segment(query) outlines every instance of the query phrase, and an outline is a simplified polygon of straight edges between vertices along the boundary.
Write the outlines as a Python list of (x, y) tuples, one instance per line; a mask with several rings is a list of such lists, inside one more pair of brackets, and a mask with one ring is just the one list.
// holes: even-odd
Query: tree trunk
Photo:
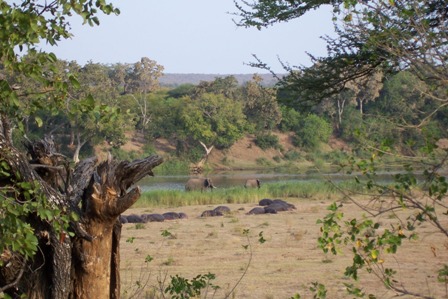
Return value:
[(116, 285), (111, 285), (111, 279), (112, 273), (111, 264), (113, 249), (113, 231), (114, 223), (109, 221), (106, 223), (92, 221), (86, 231), (93, 237), (93, 241), (81, 240), (79, 245), (80, 253), (85, 257), (80, 264), (75, 265), (76, 279), (77, 279), (74, 290), (75, 294), (74, 298), (113, 298), (112, 293)]
[(363, 114), (363, 104), (364, 100), (362, 99), (358, 99), (359, 109), (359, 111), (362, 117)]
[(81, 133), (77, 132), (76, 135), (76, 139), (77, 141), (75, 150), (73, 156), (73, 162), (76, 163), (74, 164), (79, 163), (79, 154), (81, 149), (87, 142), (88, 138), (81, 142)]
[[(7, 163), (15, 177), (0, 175), (0, 185), (15, 187), (23, 181), (37, 184), (53, 208), (62, 211), (66, 215), (76, 214), (79, 220), (70, 222), (70, 232), (56, 232), (52, 222), (42, 220), (34, 214), (27, 215), (26, 220), (34, 229), (39, 242), (39, 251), (32, 260), (26, 261), (17, 253), (11, 253), (11, 257), (0, 269), (0, 290), (14, 298), (24, 295), (29, 298), (74, 298), (120, 298), (120, 286), (119, 265), (120, 261), (119, 246), (121, 227), (118, 217), (136, 202), (140, 195), (140, 187), (131, 188), (134, 184), (147, 175), (153, 176), (152, 169), (162, 163), (163, 159), (156, 155), (131, 162), (114, 160), (110, 157), (99, 165), (96, 158), (85, 159), (76, 165), (75, 169), (70, 169), (67, 159), (56, 152), (53, 141), (47, 138), (39, 141), (25, 143), (30, 160), (12, 145), (11, 128), (6, 118), (2, 116), (0, 123), (0, 162)], [(29, 199), (22, 197), (17, 204)]]
[(344, 110), (345, 104), (346, 99), (340, 100), (338, 98), (337, 102), (338, 120), (337, 129), (339, 134), (342, 126), (342, 114)]
[(74, 126), (71, 121), (70, 124), (70, 137), (68, 146), (69, 148), (73, 148), (74, 147), (75, 139), (75, 133), (74, 129), (75, 130)]

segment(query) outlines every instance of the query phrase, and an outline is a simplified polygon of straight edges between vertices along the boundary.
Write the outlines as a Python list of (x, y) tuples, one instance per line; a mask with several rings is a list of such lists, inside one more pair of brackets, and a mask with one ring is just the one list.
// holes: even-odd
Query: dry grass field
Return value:
[[(320, 227), (316, 220), (325, 216), (330, 202), (306, 199), (286, 200), (297, 207), (296, 211), (259, 215), (245, 215), (255, 204), (236, 204), (226, 205), (233, 211), (230, 215), (219, 217), (200, 218), (201, 213), (214, 206), (193, 206), (165, 209), (131, 209), (125, 214), (138, 213), (163, 213), (168, 211), (185, 212), (190, 218), (159, 223), (153, 222), (142, 225), (130, 224), (123, 224), (121, 244), (121, 269), (123, 298), (153, 298), (150, 291), (152, 287), (159, 288), (159, 281), (165, 280), (165, 288), (171, 277), (178, 274), (190, 280), (199, 274), (214, 273), (216, 278), (212, 283), (221, 287), (214, 295), (211, 289), (201, 298), (225, 298), (243, 274), (252, 254), (249, 268), (239, 284), (229, 298), (289, 298), (298, 293), (304, 298), (312, 298), (313, 294), (309, 289), (311, 283), (316, 281), (325, 285), (328, 291), (327, 298), (354, 298), (346, 293), (344, 283), (353, 283), (343, 275), (345, 267), (351, 265), (351, 256), (348, 250), (338, 256), (326, 255), (316, 246)], [(448, 239), (427, 223), (420, 228), (422, 232), (418, 241), (406, 241), (396, 255), (384, 254), (384, 267), (392, 267), (398, 271), (396, 278), (409, 291), (422, 293), (433, 298), (447, 298), (445, 285), (437, 281), (437, 271), (444, 264), (448, 264)], [(362, 272), (360, 281), (356, 283), (367, 293), (373, 293), (378, 298), (393, 298), (397, 295), (384, 287), (374, 275)], [(347, 217), (363, 215), (361, 211), (352, 203), (345, 203), (343, 209)], [(392, 217), (383, 216), (379, 221), (385, 226), (396, 220)], [(260, 231), (266, 240), (264, 244), (258, 242)], [(148, 254), (154, 258), (149, 264), (144, 262)], [(173, 236), (163, 237), (162, 232), (168, 230)], [(242, 232), (249, 228), (249, 240)], [(156, 292), (155, 298), (160, 298), (160, 292)], [(250, 242), (250, 249), (243, 249)], [(414, 298), (409, 296), (401, 298)]]

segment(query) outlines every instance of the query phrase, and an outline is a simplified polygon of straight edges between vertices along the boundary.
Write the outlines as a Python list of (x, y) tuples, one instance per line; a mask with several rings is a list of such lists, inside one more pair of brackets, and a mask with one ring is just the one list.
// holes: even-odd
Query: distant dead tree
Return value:
[(195, 164), (190, 167), (190, 173), (195, 174), (200, 174), (203, 172), (203, 168), (205, 164), (207, 161), (209, 155), (214, 147), (213, 145), (210, 147), (208, 147), (201, 141), (198, 142), (201, 144), (205, 151), (205, 153), (199, 162)]

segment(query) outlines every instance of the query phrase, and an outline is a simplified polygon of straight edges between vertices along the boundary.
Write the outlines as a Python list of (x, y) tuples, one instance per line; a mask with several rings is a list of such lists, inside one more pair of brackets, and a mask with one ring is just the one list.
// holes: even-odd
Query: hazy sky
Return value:
[(82, 26), (80, 16), (71, 21), (73, 38), (59, 43), (57, 48), (44, 47), (44, 49), (54, 52), (60, 59), (77, 61), (82, 65), (90, 60), (96, 63), (133, 63), (139, 61), (141, 57), (148, 57), (165, 67), (165, 73), (205, 73), (222, 74), (253, 73), (262, 72), (245, 64), (254, 61), (252, 53), (271, 66), (277, 72), (283, 72), (277, 57), (291, 65), (310, 65), (306, 51), (318, 56), (326, 54), (325, 42), (319, 37), (333, 32), (330, 6), (314, 11), (298, 20), (276, 25), (260, 31), (253, 28), (238, 28), (231, 19), (236, 17), (228, 13), (237, 11), (232, 0), (128, 0), (126, 1), (112, 1), (121, 11), (120, 15), (100, 16), (100, 27)]

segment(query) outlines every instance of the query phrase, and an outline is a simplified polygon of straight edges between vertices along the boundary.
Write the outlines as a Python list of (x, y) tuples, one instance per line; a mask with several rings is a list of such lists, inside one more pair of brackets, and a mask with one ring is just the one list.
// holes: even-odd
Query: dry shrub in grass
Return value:
[(293, 239), (293, 240), (297, 241), (301, 241), (306, 233), (308, 232), (300, 230), (299, 231), (293, 232), (291, 232), (291, 236)]
[(310, 212), (313, 213), (318, 213), (321, 209), (321, 207), (319, 206), (314, 206), (310, 208)]

